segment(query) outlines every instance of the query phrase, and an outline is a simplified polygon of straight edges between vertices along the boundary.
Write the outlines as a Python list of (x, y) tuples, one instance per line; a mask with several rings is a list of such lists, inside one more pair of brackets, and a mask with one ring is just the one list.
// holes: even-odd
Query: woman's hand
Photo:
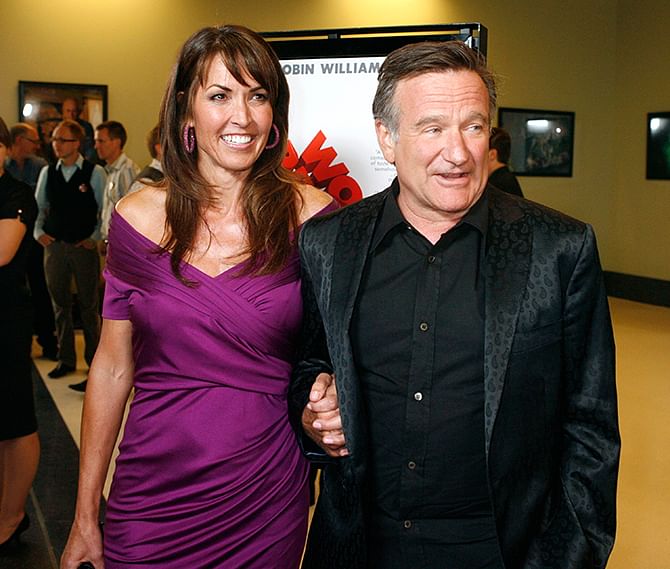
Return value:
[(75, 520), (62, 556), (60, 566), (61, 569), (78, 569), (79, 565), (87, 561), (92, 564), (95, 569), (104, 569), (104, 565), (102, 539), (102, 535), (98, 524), (93, 522), (84, 524), (79, 523)]

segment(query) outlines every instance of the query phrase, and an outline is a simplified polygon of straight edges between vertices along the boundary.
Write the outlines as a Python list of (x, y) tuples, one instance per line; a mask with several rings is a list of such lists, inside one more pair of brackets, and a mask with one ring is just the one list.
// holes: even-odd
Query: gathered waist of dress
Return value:
[(196, 390), (207, 389), (229, 389), (237, 391), (246, 391), (286, 399), (288, 388), (288, 378), (284, 377), (253, 376), (215, 375), (208, 377), (201, 377), (171, 372), (141, 371), (136, 370), (134, 381), (135, 389), (154, 391)]

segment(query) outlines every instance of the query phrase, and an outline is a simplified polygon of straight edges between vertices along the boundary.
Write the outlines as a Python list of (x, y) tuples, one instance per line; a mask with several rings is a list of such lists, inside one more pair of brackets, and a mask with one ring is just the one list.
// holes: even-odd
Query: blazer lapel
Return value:
[(379, 213), (385, 196), (389, 191), (384, 191), (373, 196), (358, 206), (353, 206), (347, 211), (343, 212), (334, 252), (333, 264), (335, 268), (331, 285), (331, 294), (329, 306), (330, 318), (342, 319), (343, 331), (348, 332), (349, 324), (374, 230)]
[(339, 229), (334, 248), (332, 278), (327, 317), (329, 350), (338, 374), (336, 378), (343, 429), (347, 434), (348, 448), (352, 456), (365, 457), (366, 437), (364, 433), (364, 425), (361, 420), (362, 410), (359, 385), (354, 362), (349, 332), (350, 322), (378, 215), (385, 196), (388, 192), (384, 191), (349, 207), (340, 216)]
[(516, 328), (522, 298), (527, 285), (532, 243), (532, 236), (522, 211), (517, 202), (507, 198), (501, 194), (489, 191), (489, 223), (487, 239), (485, 301), (485, 356), (484, 367), (485, 389), (485, 421), (486, 451), (488, 455), (493, 427), (499, 409), (510, 352)]

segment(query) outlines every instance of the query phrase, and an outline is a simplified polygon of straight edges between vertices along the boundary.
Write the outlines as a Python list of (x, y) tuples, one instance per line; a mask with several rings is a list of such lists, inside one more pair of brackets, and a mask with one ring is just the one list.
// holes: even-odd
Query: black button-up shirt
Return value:
[[(469, 551), (465, 568), (500, 567), (487, 483), (484, 432), (484, 281), (482, 273), (488, 215), (486, 193), (456, 226), (443, 235), (435, 245), (409, 226), (398, 209), (397, 188), (386, 200), (375, 230), (352, 321), (351, 338), (369, 420), (371, 464), (370, 481), (372, 558), (376, 560), (374, 567), (438, 567), (451, 552), (464, 560), (459, 548)], [(460, 564), (446, 564), (457, 569)]]

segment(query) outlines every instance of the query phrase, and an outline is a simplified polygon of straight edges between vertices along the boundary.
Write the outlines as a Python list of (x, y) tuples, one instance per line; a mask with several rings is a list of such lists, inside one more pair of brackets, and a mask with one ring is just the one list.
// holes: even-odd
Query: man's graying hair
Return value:
[(497, 103), (497, 94), (495, 76), (487, 67), (484, 56), (460, 41), (451, 41), (439, 42), (435, 41), (408, 44), (392, 52), (385, 60), (380, 68), (377, 88), (372, 107), (375, 120), (380, 120), (396, 137), (399, 123), (399, 110), (395, 104), (394, 97), (397, 84), (402, 80), (412, 78), (426, 73), (467, 70), (476, 72), (481, 78), (487, 88), (489, 99), (489, 122), (494, 117)]

